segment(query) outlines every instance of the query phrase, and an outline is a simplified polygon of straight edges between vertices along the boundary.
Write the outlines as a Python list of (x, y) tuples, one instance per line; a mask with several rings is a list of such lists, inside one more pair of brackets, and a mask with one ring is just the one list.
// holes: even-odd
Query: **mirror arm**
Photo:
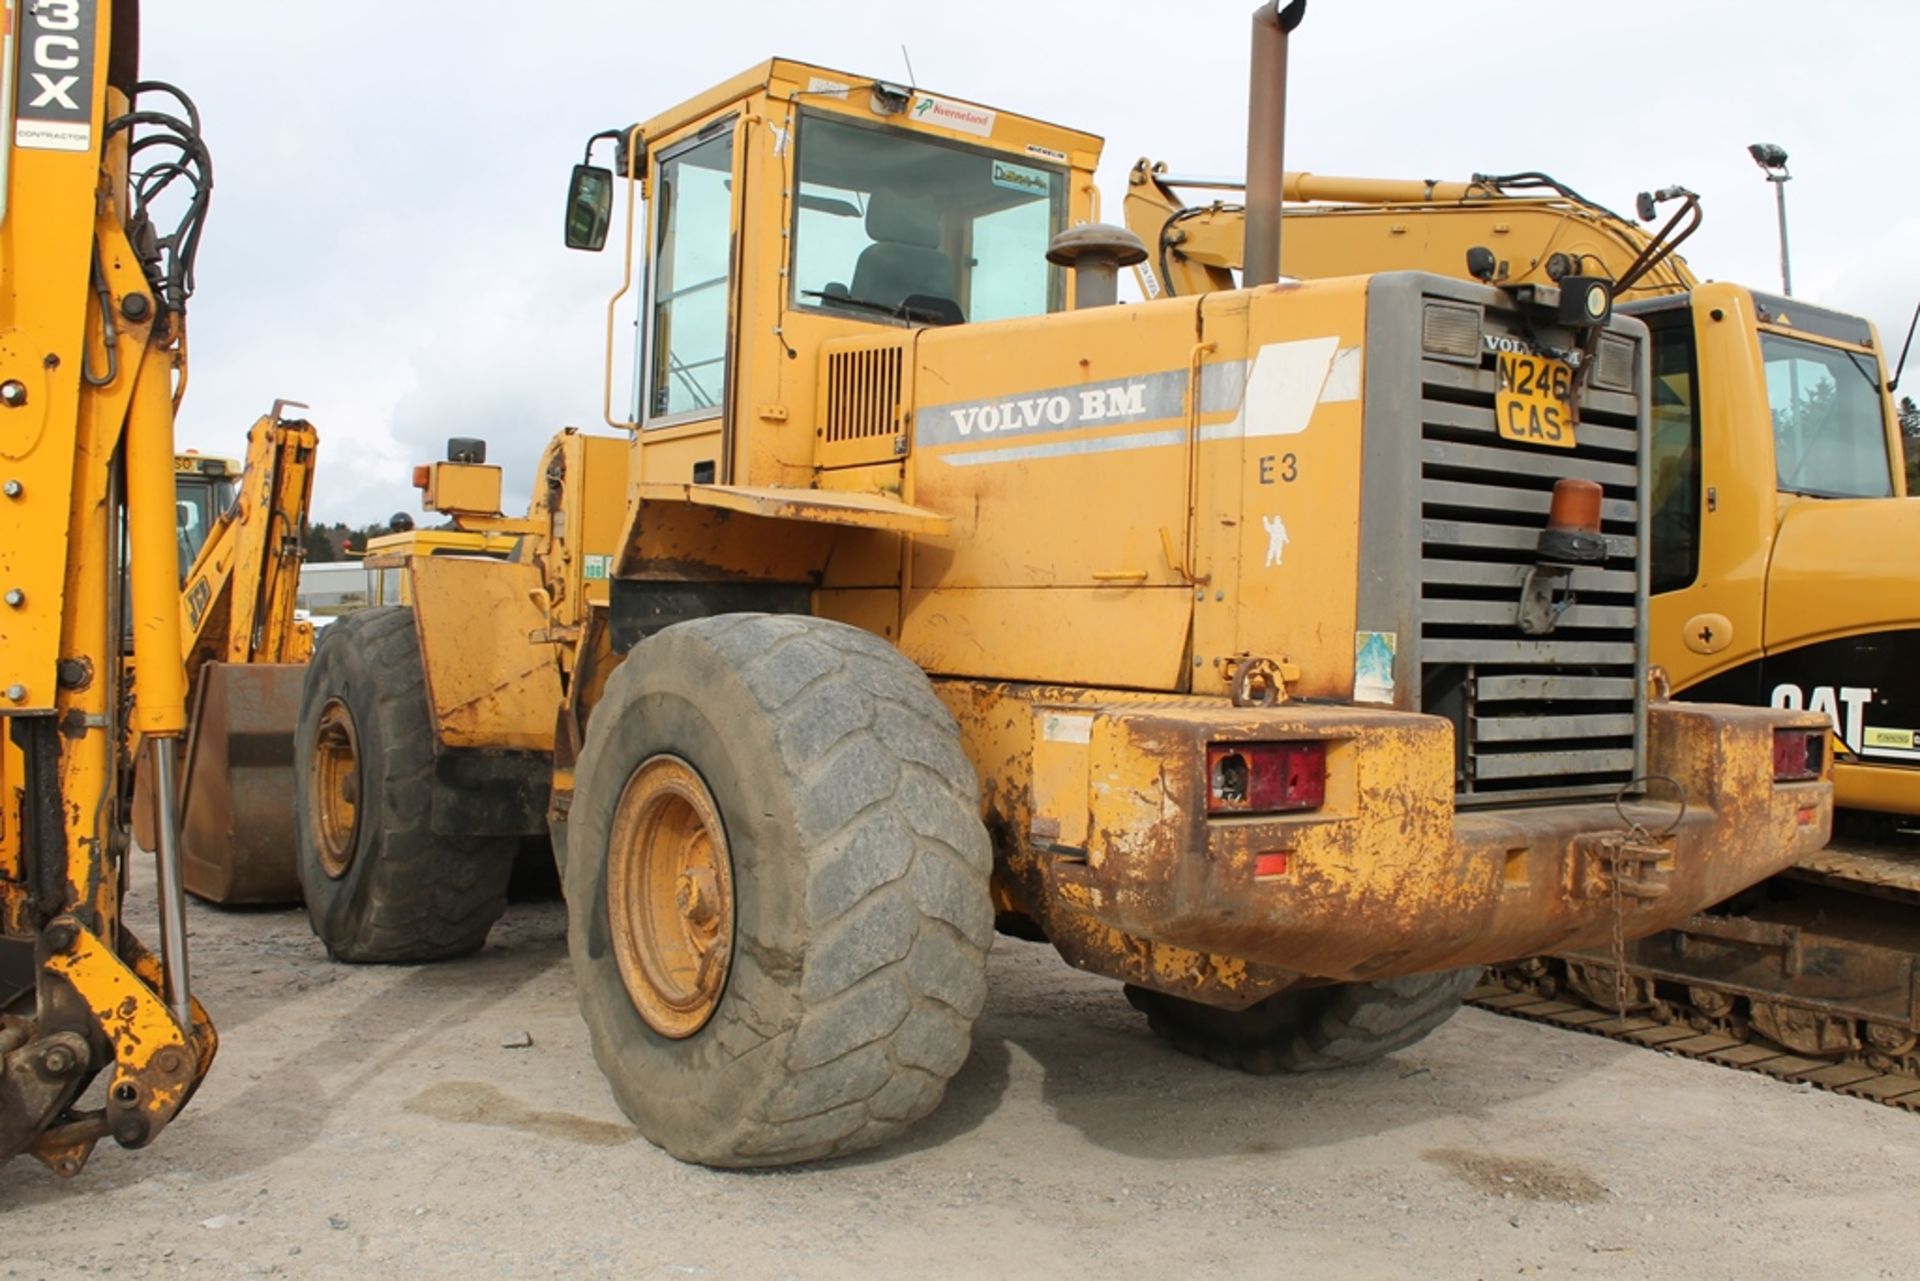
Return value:
[(634, 233), (639, 191), (639, 170), (644, 167), (645, 146), (640, 125), (636, 123), (621, 134), (619, 171), (624, 172), (627, 182), (624, 261), (622, 283), (607, 304), (604, 355), (603, 416), (610, 427), (631, 432), (639, 430), (638, 422), (616, 418), (613, 409), (613, 363), (617, 306), (632, 287), (634, 278)]

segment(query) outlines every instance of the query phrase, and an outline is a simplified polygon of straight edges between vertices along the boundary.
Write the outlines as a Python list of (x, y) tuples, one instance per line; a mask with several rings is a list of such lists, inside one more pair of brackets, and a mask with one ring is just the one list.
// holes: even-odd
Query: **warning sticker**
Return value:
[(1355, 667), (1354, 698), (1356, 702), (1391, 704), (1395, 697), (1394, 663), (1397, 650), (1397, 634), (1390, 632), (1356, 631), (1355, 636)]

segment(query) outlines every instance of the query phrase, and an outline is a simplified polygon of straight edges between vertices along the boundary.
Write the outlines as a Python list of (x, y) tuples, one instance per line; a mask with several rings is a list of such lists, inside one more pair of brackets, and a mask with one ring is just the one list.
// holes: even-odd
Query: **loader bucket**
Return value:
[(298, 904), (302, 898), (296, 871), (293, 814), (293, 742), (306, 666), (302, 664), (208, 664), (199, 672), (187, 749), (181, 805), (181, 844), (186, 888), (197, 897), (222, 905)]

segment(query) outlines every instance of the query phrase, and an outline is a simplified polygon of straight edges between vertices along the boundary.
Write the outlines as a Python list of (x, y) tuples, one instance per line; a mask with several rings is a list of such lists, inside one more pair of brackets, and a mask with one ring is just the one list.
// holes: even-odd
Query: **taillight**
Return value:
[(1210, 745), (1207, 750), (1208, 814), (1236, 813), (1253, 814), (1311, 810), (1321, 808), (1325, 795), (1325, 744), (1320, 742), (1293, 743), (1231, 743)]
[(431, 465), (415, 465), (412, 470), (412, 479), (413, 487), (424, 490), (428, 487), (431, 477)]
[(1815, 779), (1821, 776), (1824, 766), (1827, 730), (1780, 729), (1775, 731), (1773, 742), (1773, 771), (1775, 781), (1795, 781)]

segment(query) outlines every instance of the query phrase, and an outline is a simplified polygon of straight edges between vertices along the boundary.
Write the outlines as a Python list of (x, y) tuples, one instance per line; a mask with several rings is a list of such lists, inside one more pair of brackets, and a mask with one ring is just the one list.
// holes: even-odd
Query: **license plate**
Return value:
[(1520, 443), (1563, 448), (1575, 447), (1574, 419), (1570, 402), (1573, 370), (1565, 363), (1548, 357), (1511, 352), (1497, 353), (1496, 423), (1500, 436)]

